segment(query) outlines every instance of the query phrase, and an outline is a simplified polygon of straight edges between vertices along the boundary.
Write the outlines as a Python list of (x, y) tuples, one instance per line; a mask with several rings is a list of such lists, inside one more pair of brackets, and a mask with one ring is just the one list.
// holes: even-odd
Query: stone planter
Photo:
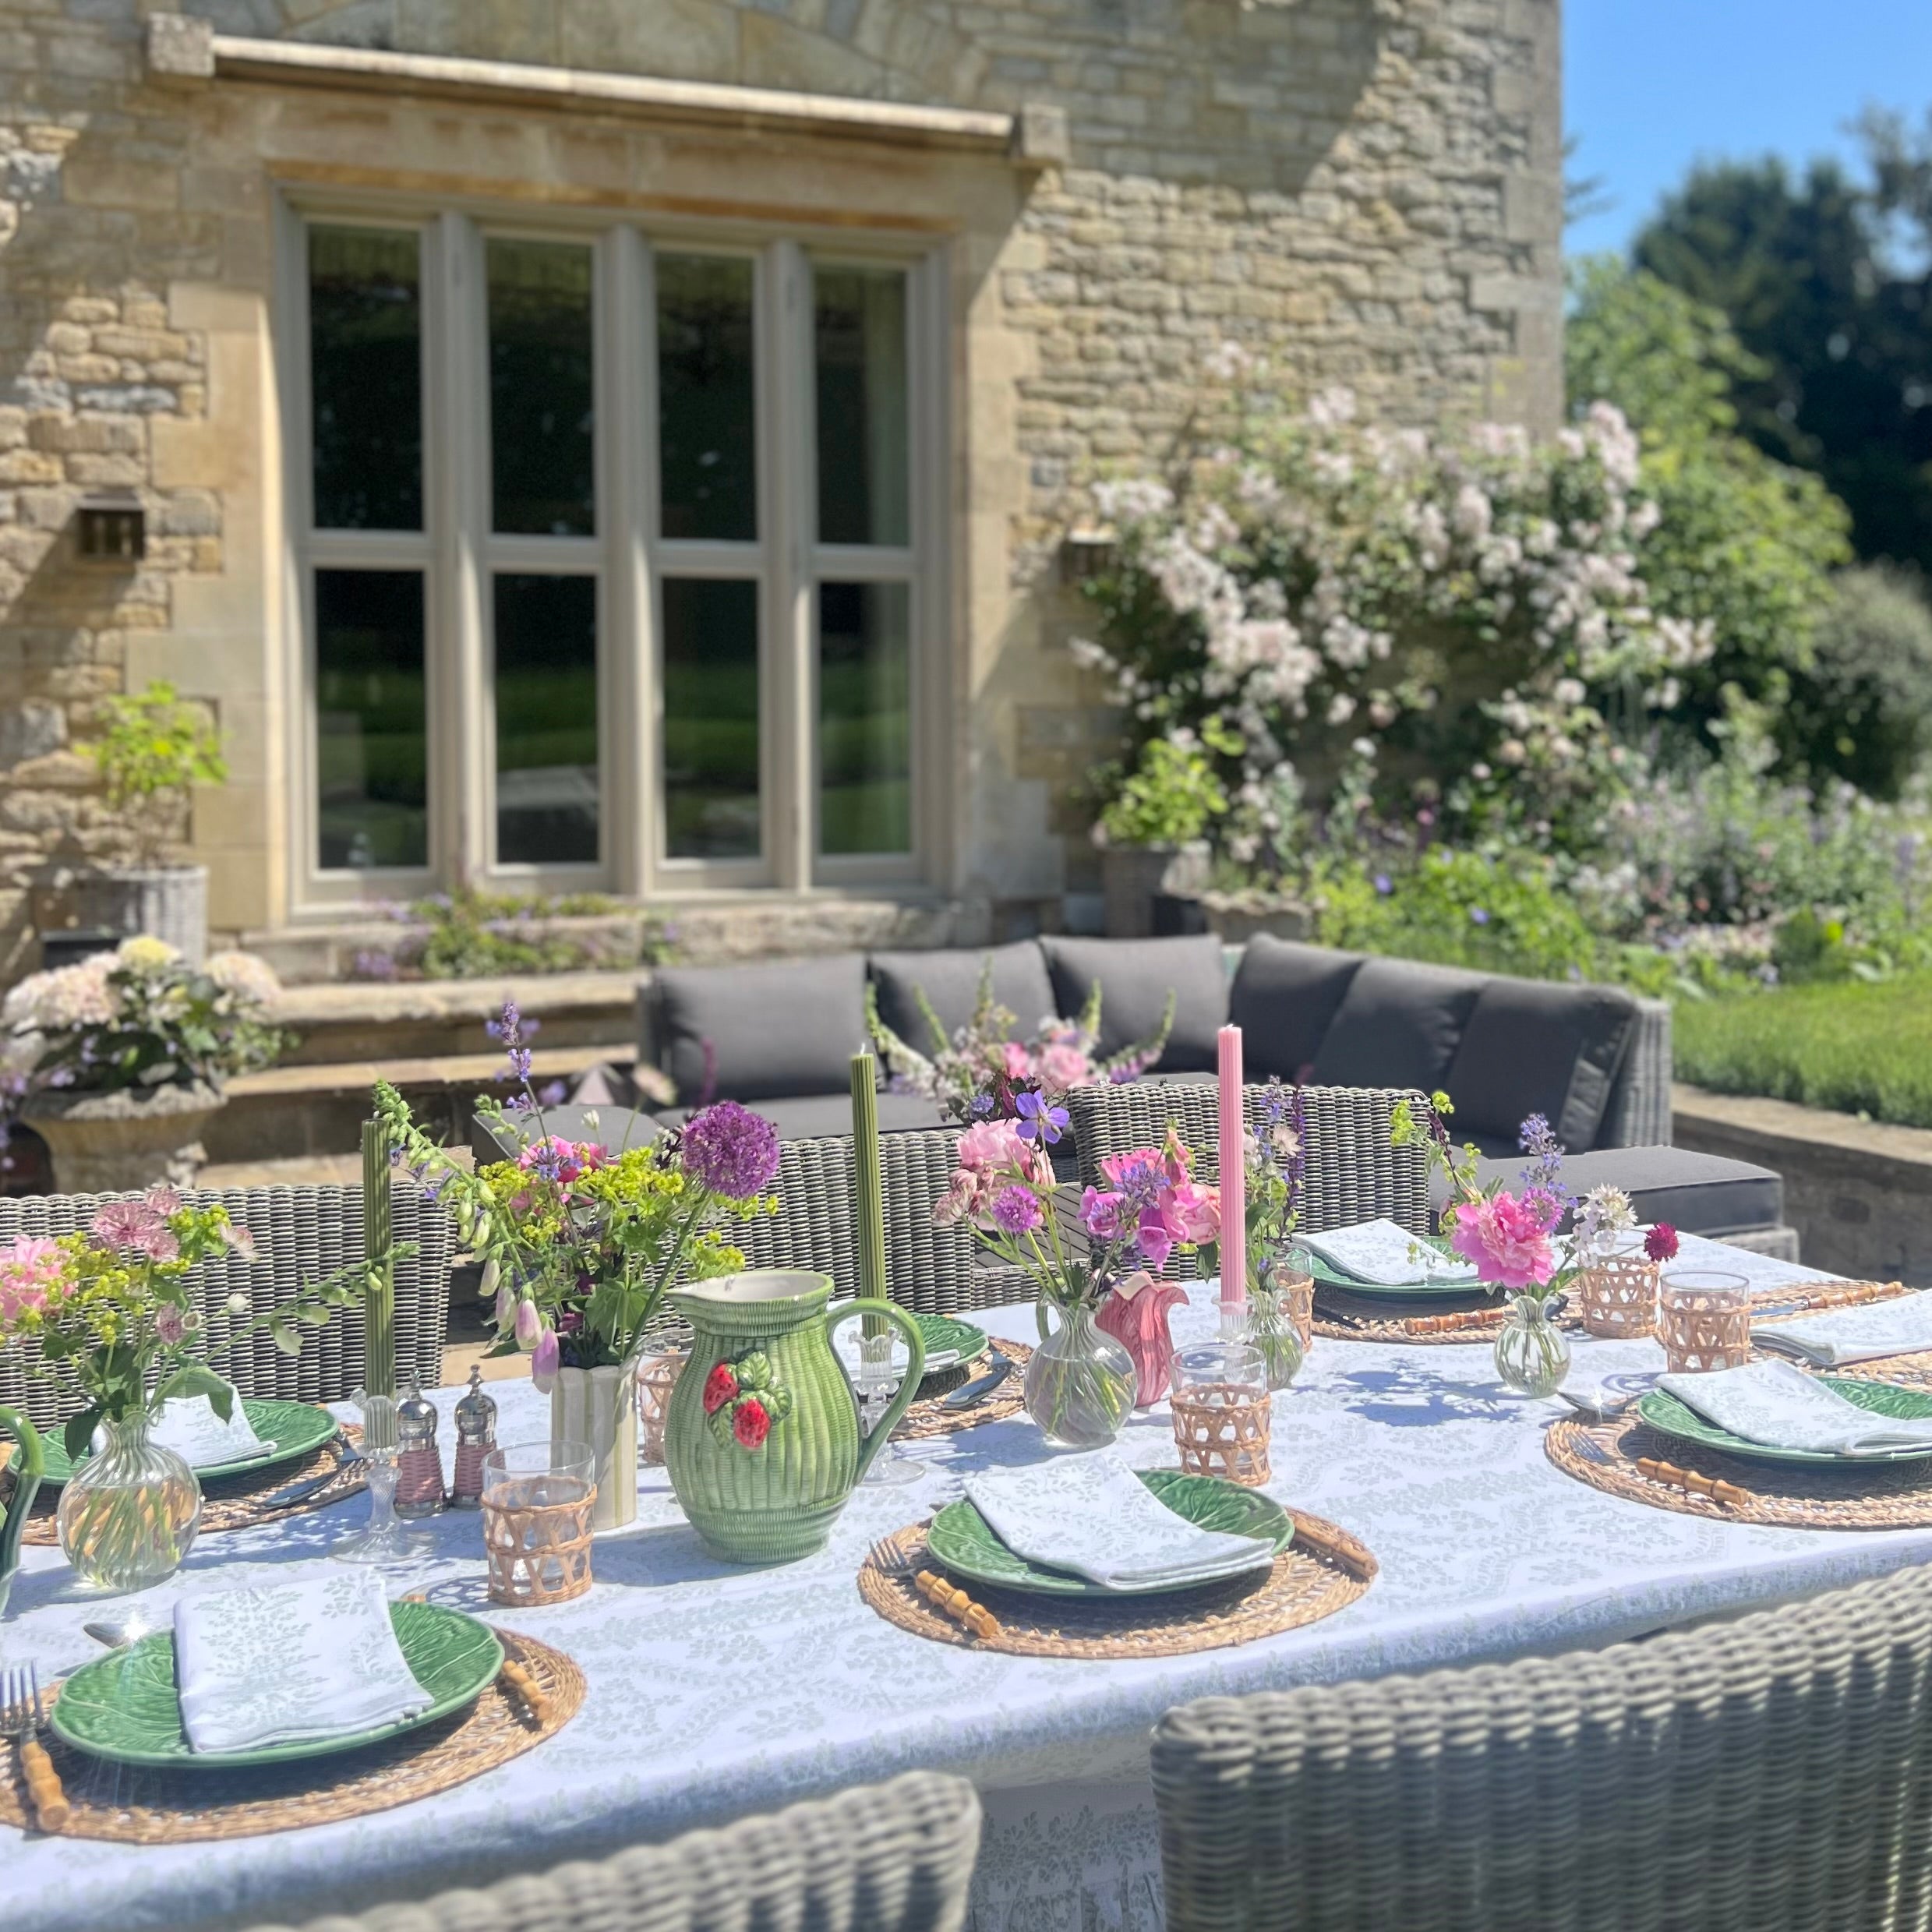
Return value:
[(218, 1088), (199, 1085), (101, 1093), (47, 1089), (31, 1093), (22, 1104), (21, 1114), (47, 1143), (57, 1185), (65, 1193), (137, 1192), (163, 1180), (178, 1188), (191, 1188), (207, 1158), (201, 1136), (226, 1100)]
[(1105, 846), (1100, 852), (1107, 938), (1149, 938), (1154, 932), (1153, 900), (1158, 893), (1178, 897), (1199, 897), (1208, 881), (1210, 849), (1205, 842), (1179, 846)]
[(207, 951), (207, 871), (203, 866), (146, 867), (106, 867), (75, 874), (66, 889), (76, 924), (82, 928), (127, 936), (146, 933), (172, 945), (189, 963), (199, 965)]

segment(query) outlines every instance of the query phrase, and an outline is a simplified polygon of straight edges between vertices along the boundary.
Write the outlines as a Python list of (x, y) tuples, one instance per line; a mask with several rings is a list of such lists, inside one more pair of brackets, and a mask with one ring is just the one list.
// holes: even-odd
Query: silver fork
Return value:
[(51, 1759), (37, 1736), (45, 1722), (35, 1666), (30, 1665), (10, 1669), (0, 1690), (0, 1734), (10, 1734), (15, 1741), (23, 1775), (43, 1830), (58, 1831), (68, 1821), (72, 1810)]
[(917, 1559), (904, 1553), (893, 1537), (875, 1539), (869, 1547), (869, 1559), (874, 1566), (886, 1577), (899, 1579), (907, 1578), (915, 1575), (920, 1566)]

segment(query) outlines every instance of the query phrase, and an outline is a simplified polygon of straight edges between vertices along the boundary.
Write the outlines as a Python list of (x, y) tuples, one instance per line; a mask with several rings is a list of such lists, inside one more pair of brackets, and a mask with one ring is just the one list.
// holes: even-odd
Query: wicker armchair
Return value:
[(1764, 1612), (1591, 1654), (1200, 1702), (1168, 1712), (1156, 1730), (1152, 1756), (1171, 1932), (1280, 1927), (1283, 1932), (1881, 1932), (1932, 1924), (1932, 1568), (1921, 1567)]
[[(1397, 1149), (1390, 1145), (1390, 1120), (1395, 1103), (1410, 1096), (1399, 1090), (1310, 1086), (1303, 1089), (1306, 1159), (1302, 1226), (1314, 1233), (1386, 1215), (1418, 1234), (1431, 1231), (1425, 1158), (1421, 1148)], [(1098, 1184), (1101, 1158), (1159, 1143), (1171, 1119), (1198, 1155), (1203, 1178), (1218, 1178), (1218, 1092), (1213, 1084), (1144, 1082), (1077, 1089), (1067, 1097), (1082, 1183)], [(1265, 1088), (1251, 1085), (1245, 1090), (1244, 1107), (1251, 1122), (1258, 1118)]]
[[(249, 1297), (254, 1316), (292, 1302), (302, 1289), (363, 1259), (362, 1189), (349, 1186), (246, 1189), (190, 1194), (194, 1204), (217, 1203), (256, 1236), (262, 1259), (253, 1266), (231, 1255), (193, 1270), (209, 1344), (218, 1344), (239, 1325), (226, 1309), (227, 1297), (238, 1291)], [(393, 1239), (415, 1252), (397, 1259), (395, 1270), (395, 1338), (398, 1376), (437, 1383), (447, 1313), (452, 1231), (447, 1217), (411, 1185), (399, 1180), (392, 1189)], [(245, 1396), (328, 1401), (344, 1399), (361, 1383), (364, 1371), (364, 1321), (359, 1305), (337, 1310), (324, 1327), (305, 1330), (299, 1357), (283, 1355), (264, 1329), (218, 1364)], [(104, 1201), (136, 1196), (57, 1195), (0, 1199), (0, 1243), (24, 1235), (56, 1236), (88, 1228)], [(0, 1350), (0, 1403), (23, 1407), (38, 1427), (49, 1429), (81, 1405), (68, 1386), (30, 1372), (32, 1346)]]
[(482, 1890), (451, 1890), (419, 1904), (386, 1905), (354, 1917), (332, 1916), (311, 1921), (306, 1932), (739, 1932), (818, 1928), (831, 1932), (958, 1932), (966, 1922), (967, 1898), (980, 1833), (980, 1807), (972, 1785), (956, 1778), (917, 1771), (880, 1786), (862, 1787), (716, 1830), (694, 1832), (661, 1846), (631, 1849), (599, 1863), (568, 1863), (540, 1876), (515, 1876)]

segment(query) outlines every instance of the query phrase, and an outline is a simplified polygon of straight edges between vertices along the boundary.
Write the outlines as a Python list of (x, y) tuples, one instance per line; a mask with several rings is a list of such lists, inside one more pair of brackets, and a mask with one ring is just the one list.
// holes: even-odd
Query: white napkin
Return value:
[(1932, 1349), (1932, 1294), (1918, 1294), (1856, 1309), (1830, 1312), (1796, 1323), (1758, 1325), (1752, 1327), (1753, 1340), (1761, 1347), (1791, 1355), (1821, 1365), (1843, 1365)]
[(1269, 1540), (1200, 1529), (1154, 1497), (1116, 1450), (1104, 1450), (1023, 1468), (1000, 1471), (972, 1478), (965, 1484), (967, 1496), (1004, 1543), (1027, 1559), (1069, 1571), (1107, 1588), (1137, 1588), (1213, 1580), (1272, 1563), (1275, 1552)]
[(1932, 1447), (1932, 1417), (1916, 1422), (1886, 1418), (1860, 1407), (1789, 1362), (1768, 1361), (1712, 1373), (1665, 1376), (1658, 1384), (1704, 1417), (1740, 1437), (1766, 1446), (1854, 1457), (1881, 1457), (1900, 1450)]
[(173, 1614), (176, 1680), (184, 1732), (195, 1752), (230, 1752), (360, 1732), (418, 1714), (432, 1701), (411, 1673), (395, 1637), (380, 1579), (369, 1570), (337, 1568), (310, 1578), (205, 1591), (178, 1601)]
[(231, 1387), (232, 1407), (230, 1419), (224, 1423), (217, 1417), (210, 1399), (200, 1395), (171, 1398), (163, 1403), (150, 1427), (150, 1439), (180, 1455), (194, 1468), (205, 1468), (245, 1460), (262, 1454), (273, 1446), (260, 1438), (246, 1418), (240, 1395)]
[(1391, 1220), (1383, 1218), (1321, 1234), (1298, 1235), (1296, 1239), (1344, 1273), (1369, 1284), (1395, 1287), (1438, 1281), (1448, 1284), (1475, 1281), (1478, 1274), (1473, 1263), (1444, 1256)]

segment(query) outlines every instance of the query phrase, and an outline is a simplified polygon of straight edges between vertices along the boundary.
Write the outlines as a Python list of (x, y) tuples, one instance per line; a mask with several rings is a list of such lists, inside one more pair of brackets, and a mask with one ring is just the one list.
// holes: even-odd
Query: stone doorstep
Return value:
[(1917, 1286), (1932, 1286), (1932, 1131), (1860, 1121), (1855, 1117), (1766, 1098), (1719, 1095), (1679, 1083), (1672, 1090), (1673, 1141), (1679, 1146), (1774, 1167), (1784, 1178), (1785, 1220), (1799, 1231), (1806, 1264), (1860, 1278), (1900, 1279)]
[(274, 1020), (298, 1036), (296, 1044), (277, 1068), (401, 1058), (439, 1058), (486, 1053), (494, 1045), (485, 1028), (498, 1016), (506, 998), (514, 998), (525, 1015), (542, 1022), (537, 1040), (546, 1048), (588, 1046), (628, 1051), (635, 1045), (638, 990), (649, 980), (648, 972), (635, 969), (461, 980), (301, 985), (286, 987), (275, 1005)]

